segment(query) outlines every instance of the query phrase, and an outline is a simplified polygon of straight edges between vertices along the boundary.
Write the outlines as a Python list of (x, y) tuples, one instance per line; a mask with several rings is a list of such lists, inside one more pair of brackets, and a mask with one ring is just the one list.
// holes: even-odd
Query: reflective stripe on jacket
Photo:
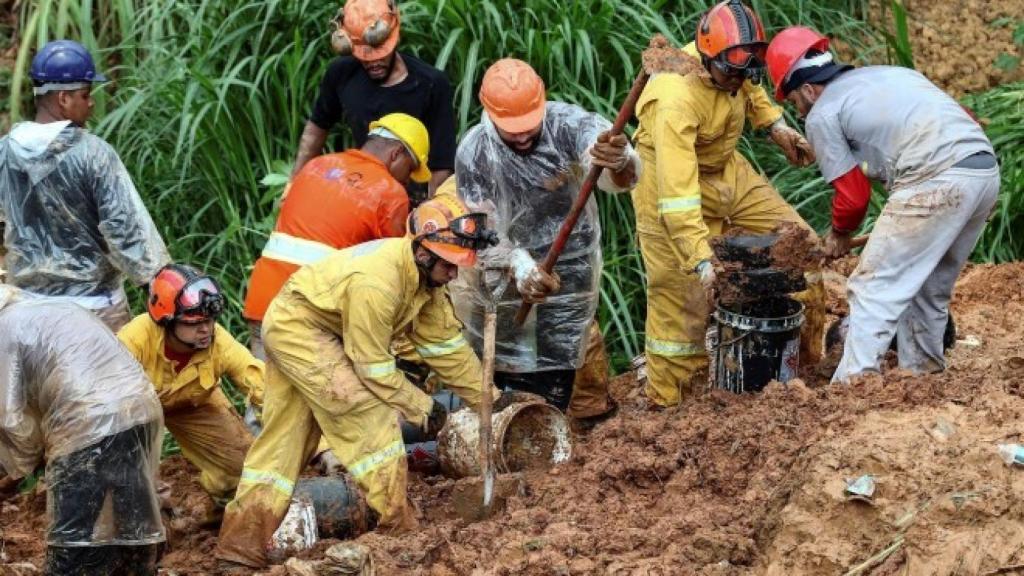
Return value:
[(290, 276), (301, 266), (316, 262), (337, 250), (382, 237), (395, 237), (404, 235), (409, 206), (408, 196), (403, 186), (391, 176), (386, 166), (376, 157), (358, 150), (349, 150), (342, 153), (323, 155), (307, 163), (294, 178), (288, 195), (283, 202), (274, 230), (254, 268), (250, 281), (243, 314), (247, 319), (261, 321), (270, 302)]

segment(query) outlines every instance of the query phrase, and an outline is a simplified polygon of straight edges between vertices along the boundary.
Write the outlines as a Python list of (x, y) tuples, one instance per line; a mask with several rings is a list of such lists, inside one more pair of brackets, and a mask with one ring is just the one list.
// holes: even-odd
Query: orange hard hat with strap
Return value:
[(706, 65), (713, 64), (726, 74), (739, 75), (756, 78), (764, 68), (767, 45), (766, 37), (762, 23), (753, 10), (738, 0), (726, 0), (715, 5), (703, 15), (698, 24), (695, 45)]
[(785, 29), (777, 34), (772, 40), (767, 50), (766, 59), (769, 72), (775, 87), (775, 98), (780, 102), (784, 100), (788, 91), (785, 85), (791, 74), (795, 65), (811, 50), (826, 53), (829, 49), (829, 39), (816, 31), (807, 27), (796, 26)]
[(497, 61), (488, 68), (484, 75), (479, 94), (479, 98), (491, 121), (504, 131), (517, 134), (530, 131), (539, 126), (544, 117), (546, 105), (546, 92), (544, 82), (529, 64), (521, 60), (510, 58), (506, 58)]
[(386, 57), (394, 51), (399, 40), (400, 16), (396, 0), (348, 0), (333, 21), (336, 26), (331, 38), (332, 46), (336, 52), (342, 55), (352, 55), (363, 61), (379, 60)]
[(498, 244), (497, 233), (486, 228), (486, 216), (482, 213), (470, 213), (461, 200), (451, 195), (439, 195), (422, 203), (410, 214), (407, 234), (416, 243), (447, 262), (462, 267), (470, 267), (476, 264), (477, 251)]
[(190, 267), (172, 263), (161, 268), (150, 282), (147, 303), (147, 310), (151, 318), (159, 325), (167, 325), (176, 321), (194, 322), (214, 319), (222, 313), (224, 308), (224, 299), (218, 284), (210, 277), (200, 273)]

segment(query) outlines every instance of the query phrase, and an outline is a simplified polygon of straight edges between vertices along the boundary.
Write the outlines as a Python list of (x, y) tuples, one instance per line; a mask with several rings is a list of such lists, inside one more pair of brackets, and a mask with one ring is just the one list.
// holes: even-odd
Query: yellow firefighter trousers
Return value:
[[(646, 356), (647, 378), (646, 394), (656, 404), (666, 406), (677, 405), (687, 392), (695, 392), (706, 388), (708, 359), (705, 347), (706, 324), (710, 310), (696, 272), (680, 269), (681, 255), (676, 253), (677, 247), (667, 235), (640, 233), (639, 240), (647, 275)], [(793, 222), (809, 228), (793, 207), (786, 203), (774, 188), (736, 152), (721, 172), (700, 175), (703, 217), (711, 236), (718, 236), (730, 228), (739, 227), (758, 233), (768, 232), (781, 222)], [(820, 270), (811, 270), (807, 272), (808, 289), (794, 296), (805, 305), (805, 321), (801, 331), (800, 361), (805, 364), (819, 362), (822, 353), (825, 315), (825, 292)]]
[(614, 405), (609, 396), (609, 366), (603, 336), (596, 318), (589, 326), (589, 337), (583, 366), (576, 371), (573, 392), (567, 413), (574, 418), (591, 418), (606, 414)]
[(221, 390), (216, 389), (204, 403), (164, 413), (165, 426), (177, 441), (185, 458), (200, 470), (200, 484), (218, 506), (225, 506), (234, 494), (242, 472), (244, 460), (254, 438), (245, 426), (241, 417)]
[(338, 336), (321, 328), (314, 314), (296, 296), (282, 295), (274, 300), (265, 318), (264, 327), (268, 357), (263, 430), (248, 453), (236, 497), (226, 509), (216, 553), (216, 557), (256, 567), (266, 566), (268, 543), (287, 511), (295, 483), (322, 436), (363, 492), (369, 506), (380, 514), (378, 530), (397, 532), (413, 529), (417, 524), (413, 508), (406, 495), (407, 467), (397, 412), (362, 386)]

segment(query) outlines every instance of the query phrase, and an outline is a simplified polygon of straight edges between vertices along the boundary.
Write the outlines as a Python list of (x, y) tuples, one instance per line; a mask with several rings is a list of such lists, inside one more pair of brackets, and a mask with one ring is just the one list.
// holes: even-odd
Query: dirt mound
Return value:
[[(716, 391), (687, 399), (677, 410), (647, 412), (638, 385), (629, 374), (613, 381), (612, 393), (620, 402), (619, 414), (577, 439), (572, 460), (560, 468), (526, 475), (504, 510), (489, 520), (470, 523), (460, 519), (452, 503), (459, 482), (437, 477), (414, 477), (409, 491), (420, 512), (421, 529), (401, 538), (372, 533), (357, 539), (372, 550), (378, 574), (437, 576), (463, 575), (620, 574), (669, 575), (840, 574), (864, 564), (863, 574), (983, 574), (1024, 561), (1024, 470), (1007, 468), (995, 453), (998, 442), (1024, 442), (1024, 347), (1019, 320), (1024, 314), (1024, 264), (969, 267), (959, 284), (953, 306), (962, 338), (945, 373), (918, 377), (896, 370), (841, 386), (828, 385), (825, 376), (769, 386), (762, 394), (738, 396)], [(173, 486), (172, 548), (161, 564), (168, 574), (213, 574), (215, 533), (199, 527), (205, 504), (191, 468), (178, 456), (163, 463), (163, 478)], [(3, 531), (8, 561), (42, 562), (42, 496), (19, 496), (13, 521), (5, 507)], [(843, 497), (844, 479), (872, 473), (879, 484), (873, 504), (847, 502)], [(326, 540), (300, 556), (317, 559), (336, 541)], [(287, 569), (278, 565), (265, 573), (284, 576)]]
[[(1015, 31), (1024, 21), (1024, 2), (1000, 0), (954, 0), (938, 2), (931, 0), (903, 0), (908, 12), (909, 33), (916, 68), (955, 97), (968, 93), (981, 92), (1002, 84), (1024, 79), (1024, 65), (1020, 62), (1022, 47), (1014, 42)], [(889, 2), (871, 1), (872, 20), (892, 28), (891, 11), (882, 10)]]

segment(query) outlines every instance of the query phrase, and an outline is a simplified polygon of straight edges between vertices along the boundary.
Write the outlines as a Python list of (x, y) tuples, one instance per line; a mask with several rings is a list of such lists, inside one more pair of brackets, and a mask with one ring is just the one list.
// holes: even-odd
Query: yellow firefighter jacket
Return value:
[(137, 316), (118, 332), (118, 337), (142, 366), (152, 382), (165, 411), (198, 406), (208, 401), (211, 395), (216, 391), (221, 377), (226, 375), (238, 389), (247, 394), (250, 402), (256, 406), (262, 406), (264, 387), (265, 363), (253, 357), (248, 349), (236, 341), (230, 333), (219, 324), (215, 325), (213, 343), (209, 349), (196, 351), (188, 363), (179, 373), (175, 373), (173, 364), (164, 354), (165, 329), (157, 324), (146, 313)]
[[(639, 233), (669, 236), (683, 260), (682, 269), (691, 270), (702, 260), (710, 258), (712, 253), (708, 244), (708, 230), (702, 218), (702, 188), (699, 181), (709, 174), (720, 173), (730, 167), (747, 118), (755, 128), (766, 128), (782, 116), (782, 110), (773, 104), (763, 88), (748, 81), (734, 94), (715, 88), (709, 78), (696, 74), (661, 73), (653, 76), (643, 91), (635, 109), (640, 124), (634, 136), (635, 144), (644, 164), (640, 180), (632, 195)], [(697, 57), (693, 43), (683, 50)]]
[(390, 347), (394, 339), (405, 335), (430, 368), (471, 407), (480, 403), (481, 368), (477, 357), (462, 334), (462, 323), (456, 318), (446, 287), (430, 288), (421, 278), (414, 259), (410, 238), (374, 240), (343, 250), (296, 272), (282, 290), (297, 295), (308, 304), (318, 328), (338, 335), (360, 381), (377, 397), (397, 410), (409, 421), (418, 422), (431, 410), (433, 399), (409, 382), (397, 368)]

